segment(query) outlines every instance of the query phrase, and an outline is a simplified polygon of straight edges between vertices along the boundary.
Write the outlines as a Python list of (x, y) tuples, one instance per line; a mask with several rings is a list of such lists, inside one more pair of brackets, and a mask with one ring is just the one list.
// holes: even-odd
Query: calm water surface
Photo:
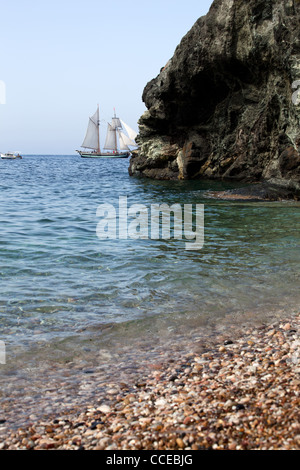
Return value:
[[(59, 348), (62, 355), (72, 347), (78, 351), (88, 335), (95, 334), (100, 341), (119, 336), (124, 342), (137, 335), (141, 337), (197, 327), (223, 322), (228, 318), (238, 324), (248, 317), (267, 317), (295, 310), (299, 304), (300, 228), (300, 205), (292, 202), (240, 202), (215, 200), (207, 197), (207, 189), (225, 189), (225, 185), (220, 183), (186, 182), (159, 182), (128, 177), (128, 160), (86, 160), (76, 156), (28, 156), (19, 161), (0, 161), (1, 182), (0, 187), (0, 339), (6, 343), (8, 363), (16, 367), (18, 354), (22, 358), (31, 351), (49, 357)], [(205, 246), (200, 252), (186, 251), (184, 241), (144, 240), (100, 241), (96, 235), (97, 219), (96, 211), (99, 204), (108, 203), (118, 207), (119, 196), (127, 196), (129, 205), (139, 202), (148, 206), (153, 203), (205, 203)]]

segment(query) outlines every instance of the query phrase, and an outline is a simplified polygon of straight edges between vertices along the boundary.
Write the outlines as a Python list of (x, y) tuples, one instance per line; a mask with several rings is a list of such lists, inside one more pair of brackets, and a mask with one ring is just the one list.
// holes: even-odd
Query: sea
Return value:
[[(83, 159), (78, 156), (35, 155), (14, 161), (0, 160), (0, 341), (5, 358), (0, 365), (2, 380), (2, 395), (11, 377), (16, 388), (19, 379), (30, 378), (31, 373), (40, 380), (46, 364), (62, 374), (66, 366), (80, 360), (88, 368), (104, 362), (107, 367), (130, 348), (131, 358), (150, 353), (159, 344), (163, 350), (174, 345), (183, 347), (185, 338), (210, 334), (216, 329), (236, 329), (247, 324), (270, 322), (299, 310), (300, 292), (300, 203), (293, 201), (272, 202), (223, 200), (213, 197), (213, 192), (238, 187), (232, 183), (205, 181), (159, 181), (129, 176), (127, 159)], [(150, 208), (152, 204), (204, 206), (204, 246), (198, 250), (187, 250), (185, 239), (118, 238), (112, 239), (98, 238), (97, 229), (100, 220), (98, 208), (104, 204), (115, 207), (117, 219), (120, 198), (127, 197), (128, 208), (138, 203)]]

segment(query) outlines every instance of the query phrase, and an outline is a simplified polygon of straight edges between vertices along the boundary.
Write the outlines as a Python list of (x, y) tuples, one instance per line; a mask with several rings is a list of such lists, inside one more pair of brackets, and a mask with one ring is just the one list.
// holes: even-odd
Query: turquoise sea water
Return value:
[[(292, 202), (240, 202), (216, 200), (207, 196), (207, 190), (226, 189), (226, 183), (199, 182), (161, 182), (129, 177), (127, 160), (94, 160), (82, 159), (78, 156), (26, 156), (20, 161), (0, 161), (0, 340), (5, 342), (8, 366), (16, 367), (18, 354), (30, 358), (31, 350), (54, 360), (58, 344), (62, 357), (70, 344), (78, 351), (87, 334), (93, 334), (104, 341), (115, 336), (126, 342), (127, 338), (173, 331), (222, 322), (228, 318), (237, 325), (249, 318), (282, 315), (298, 308), (300, 297), (299, 291), (300, 241), (300, 204)], [(128, 205), (139, 203), (149, 206), (153, 203), (205, 204), (205, 246), (200, 252), (186, 251), (184, 240), (98, 240), (96, 233), (98, 219), (95, 213), (99, 204), (108, 203), (118, 207), (119, 196), (128, 196)]]

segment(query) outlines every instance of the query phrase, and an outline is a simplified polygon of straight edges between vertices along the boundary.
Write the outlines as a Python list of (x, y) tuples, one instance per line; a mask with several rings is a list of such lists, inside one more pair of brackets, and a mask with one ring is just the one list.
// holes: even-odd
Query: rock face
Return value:
[(143, 97), (147, 110), (139, 122), (138, 150), (131, 159), (129, 171), (131, 175), (139, 175), (160, 179), (186, 179), (209, 178), (245, 181), (269, 181), (300, 190), (300, 0), (215, 0), (206, 16), (199, 19), (178, 46), (173, 57), (156, 78), (149, 82), (144, 89)]

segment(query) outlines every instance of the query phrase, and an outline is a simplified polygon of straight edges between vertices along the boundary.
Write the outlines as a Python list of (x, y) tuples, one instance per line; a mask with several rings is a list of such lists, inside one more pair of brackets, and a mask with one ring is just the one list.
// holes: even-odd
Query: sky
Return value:
[(101, 124), (101, 140), (103, 144), (106, 126), (116, 108), (117, 115), (138, 132), (138, 120), (146, 109), (142, 99), (143, 90), (148, 81), (157, 76), (162, 68), (173, 55), (177, 46), (199, 17), (207, 13), (213, 0), (149, 0), (112, 0), (1, 0), (0, 53), (0, 152), (19, 151), (23, 154), (73, 155), (83, 142), (89, 117), (94, 114), (99, 103)]

